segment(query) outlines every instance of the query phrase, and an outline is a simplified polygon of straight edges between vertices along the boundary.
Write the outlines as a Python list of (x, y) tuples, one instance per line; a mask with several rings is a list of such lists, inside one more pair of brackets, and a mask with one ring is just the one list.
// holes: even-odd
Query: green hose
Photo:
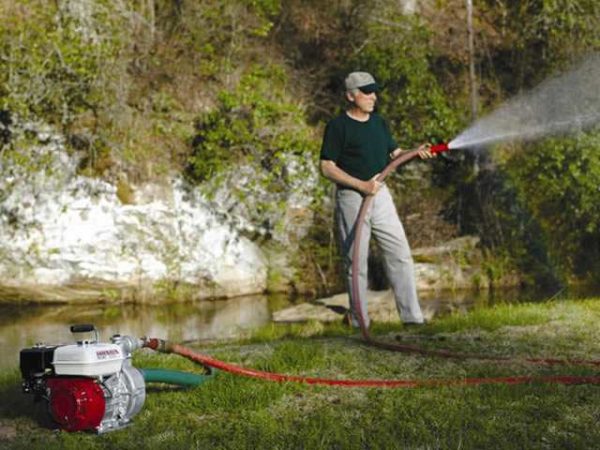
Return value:
[(204, 375), (165, 369), (138, 369), (142, 374), (146, 382), (157, 382), (177, 385), (182, 386), (197, 386), (214, 377), (214, 374)]

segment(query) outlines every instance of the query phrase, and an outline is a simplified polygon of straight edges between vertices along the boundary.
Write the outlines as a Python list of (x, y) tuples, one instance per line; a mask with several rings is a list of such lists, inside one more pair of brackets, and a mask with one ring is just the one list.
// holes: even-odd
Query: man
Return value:
[[(346, 271), (348, 291), (352, 300), (352, 255), (354, 240), (353, 228), (364, 196), (373, 195), (371, 207), (362, 230), (360, 254), (359, 293), (365, 325), (369, 325), (366, 302), (367, 280), (367, 263), (370, 235), (373, 234), (382, 251), (387, 275), (393, 290), (397, 308), (404, 324), (422, 324), (424, 320), (417, 296), (412, 257), (405, 233), (389, 191), (385, 184), (378, 182), (376, 178), (389, 162), (403, 152), (395, 142), (383, 118), (374, 111), (377, 98), (378, 86), (373, 76), (366, 72), (351, 72), (345, 80), (345, 97), (351, 103), (347, 110), (327, 124), (321, 149), (320, 168), (323, 175), (336, 184), (336, 217), (341, 240), (341, 249)], [(349, 319), (354, 327), (358, 327), (358, 320), (351, 299)], [(419, 155), (422, 159), (432, 157), (426, 144), (419, 148)]]

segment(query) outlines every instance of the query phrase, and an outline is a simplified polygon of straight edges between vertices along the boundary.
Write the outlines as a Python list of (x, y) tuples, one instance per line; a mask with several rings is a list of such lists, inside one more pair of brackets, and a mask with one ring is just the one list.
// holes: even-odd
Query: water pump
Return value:
[(146, 393), (143, 373), (131, 364), (131, 353), (142, 346), (142, 341), (129, 336), (113, 335), (110, 343), (98, 343), (98, 332), (92, 324), (71, 326), (72, 333), (93, 332), (96, 339), (78, 341), (74, 344), (50, 346), (39, 344), (29, 348), (22, 349), (20, 353), (20, 368), (23, 380), (22, 386), (25, 393), (33, 394), (36, 401), (43, 400), (47, 401), (49, 413), (61, 429), (68, 431), (94, 431), (98, 433), (119, 429), (129, 424), (134, 416), (139, 413), (144, 404)]

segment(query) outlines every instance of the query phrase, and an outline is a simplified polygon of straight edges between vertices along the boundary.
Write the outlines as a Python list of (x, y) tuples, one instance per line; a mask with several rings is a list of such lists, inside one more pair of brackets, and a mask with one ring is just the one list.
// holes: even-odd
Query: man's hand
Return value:
[(378, 174), (377, 174), (369, 180), (367, 181), (363, 181), (363, 184), (360, 190), (366, 195), (375, 195), (381, 187), (382, 185), (383, 184), (375, 179), (380, 175)]
[[(418, 155), (420, 159), (426, 159), (433, 158), (438, 155), (430, 152), (431, 145), (430, 143), (426, 143), (419, 146), (417, 150), (418, 150)], [(390, 153), (390, 157), (392, 160), (397, 158), (401, 155), (407, 151), (400, 149), (402, 148), (398, 148)]]
[(431, 150), (431, 145), (430, 143), (426, 143), (421, 145), (420, 145), (417, 150), (418, 150), (418, 154), (419, 158), (424, 159), (428, 159), (433, 158), (437, 156), (437, 154), (435, 154), (431, 153), (430, 148)]
[(383, 184), (375, 180), (379, 175), (378, 173), (368, 181), (364, 181), (358, 178), (352, 177), (341, 169), (331, 160), (322, 160), (320, 166), (322, 174), (328, 179), (337, 184), (349, 187), (358, 191), (365, 195), (375, 195)]

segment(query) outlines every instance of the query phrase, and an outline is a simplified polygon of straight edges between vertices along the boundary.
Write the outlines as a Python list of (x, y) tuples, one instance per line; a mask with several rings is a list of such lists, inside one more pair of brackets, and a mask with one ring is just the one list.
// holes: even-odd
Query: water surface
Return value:
[[(17, 367), (20, 349), (37, 343), (56, 344), (72, 343), (75, 337), (70, 331), (70, 325), (81, 323), (93, 323), (99, 331), (101, 341), (107, 342), (113, 334), (156, 337), (178, 342), (212, 339), (223, 339), (237, 337), (243, 333), (269, 323), (273, 309), (287, 303), (279, 297), (270, 297), (259, 295), (242, 297), (233, 299), (162, 305), (140, 305), (130, 304), (112, 305), (108, 304), (62, 305), (0, 305), (0, 369)], [(86, 335), (78, 334), (80, 339)]]
[[(69, 329), (70, 325), (81, 323), (93, 323), (99, 329), (101, 342), (107, 342), (113, 334), (156, 337), (178, 342), (235, 338), (272, 322), (273, 312), (291, 305), (291, 301), (285, 297), (257, 295), (222, 300), (182, 303), (166, 305), (104, 304), (64, 305), (8, 305), (0, 303), (0, 370), (18, 367), (19, 350), (37, 343), (56, 344), (72, 343), (74, 338)], [(487, 307), (496, 303), (507, 302), (536, 301), (597, 295), (599, 290), (565, 290), (555, 291), (504, 289), (500, 290), (479, 292), (465, 291), (452, 291), (424, 294), (420, 297), (422, 306), (438, 316), (454, 312), (464, 312), (476, 307)], [(298, 299), (292, 303), (299, 303), (310, 299)]]

